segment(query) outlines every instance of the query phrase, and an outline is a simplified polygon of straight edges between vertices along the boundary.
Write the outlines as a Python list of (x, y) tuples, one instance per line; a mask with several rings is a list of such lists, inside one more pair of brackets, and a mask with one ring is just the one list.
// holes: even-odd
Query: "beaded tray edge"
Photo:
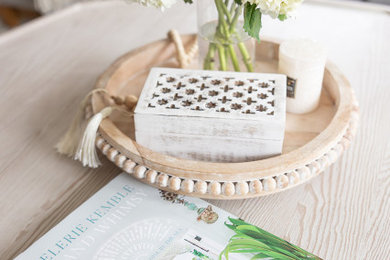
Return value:
[(323, 171), (337, 160), (347, 148), (356, 134), (359, 122), (359, 107), (353, 92), (353, 110), (347, 127), (344, 133), (338, 142), (327, 152), (313, 161), (309, 161), (300, 167), (292, 171), (268, 177), (256, 179), (233, 181), (227, 181), (221, 180), (215, 181), (211, 181), (196, 179), (182, 178), (174, 175), (156, 171), (155, 170), (133, 161), (113, 147), (99, 134), (96, 140), (96, 145), (107, 158), (127, 173), (144, 182), (163, 190), (185, 195), (211, 199), (215, 198), (238, 199), (262, 196), (282, 191), (300, 184), (307, 181), (316, 176)]

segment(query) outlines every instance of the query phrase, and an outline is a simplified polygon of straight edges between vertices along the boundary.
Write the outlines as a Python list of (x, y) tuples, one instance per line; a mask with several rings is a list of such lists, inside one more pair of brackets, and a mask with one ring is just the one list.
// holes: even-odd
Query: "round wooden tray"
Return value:
[[(335, 161), (347, 147), (356, 132), (358, 121), (358, 105), (351, 87), (344, 75), (333, 64), (328, 62), (326, 68), (320, 106), (314, 112), (302, 115), (287, 114), (285, 138), (282, 155), (266, 159), (241, 163), (216, 163), (186, 160), (165, 155), (152, 151), (134, 142), (134, 123), (132, 118), (126, 117), (117, 112), (108, 119), (103, 120), (96, 143), (98, 148), (112, 161), (120, 168), (144, 182), (164, 190), (186, 195), (214, 199), (237, 199), (261, 196), (282, 191), (300, 184), (314, 177)], [(121, 57), (110, 66), (97, 81), (96, 88), (104, 88), (112, 95), (125, 96), (131, 94), (139, 96), (146, 78), (151, 67), (178, 67), (175, 45), (167, 39), (155, 42), (130, 52)], [(259, 61), (256, 65), (256, 72), (275, 72), (277, 67), (278, 48), (279, 44), (271, 41), (263, 40), (256, 48), (256, 56)], [(92, 108), (94, 113), (98, 112), (105, 106), (107, 101), (102, 96), (97, 94), (92, 97)], [(189, 48), (196, 39), (195, 35), (182, 36), (184, 47)]]

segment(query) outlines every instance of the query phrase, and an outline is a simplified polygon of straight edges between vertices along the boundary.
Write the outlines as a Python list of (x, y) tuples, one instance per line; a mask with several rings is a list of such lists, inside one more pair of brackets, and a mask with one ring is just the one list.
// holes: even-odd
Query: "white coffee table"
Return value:
[[(182, 33), (196, 32), (195, 7), (180, 4), (162, 14), (156, 10), (115, 2), (108, 2), (81, 4), (40, 19), (0, 36), (0, 143), (2, 147), (0, 154), (0, 259), (7, 259), (17, 255), (120, 172), (114, 165), (106, 160), (101, 168), (94, 170), (84, 168), (78, 163), (55, 153), (53, 147), (67, 127), (81, 99), (92, 87), (99, 74), (118, 56), (136, 47), (164, 37), (169, 29), (175, 28)], [(217, 205), (326, 259), (386, 259), (390, 254), (390, 142), (388, 136), (390, 132), (390, 22), (389, 9), (381, 6), (347, 5), (321, 1), (321, 3), (308, 2), (303, 6), (297, 19), (283, 23), (264, 20), (263, 35), (281, 38), (304, 36), (319, 39), (329, 48), (329, 56), (349, 78), (357, 94), (361, 109), (361, 127), (351, 147), (338, 162), (323, 174), (306, 184), (279, 194), (256, 199), (236, 201), (212, 201)]]

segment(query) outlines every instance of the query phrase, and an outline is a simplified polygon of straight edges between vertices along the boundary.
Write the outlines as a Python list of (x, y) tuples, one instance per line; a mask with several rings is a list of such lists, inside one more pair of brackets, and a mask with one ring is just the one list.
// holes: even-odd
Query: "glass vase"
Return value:
[(243, 30), (243, 16), (242, 5), (237, 5), (234, 0), (197, 0), (198, 39), (199, 49), (200, 65), (203, 69), (208, 70), (237, 71), (242, 71), (253, 72), (255, 48), (255, 41)]

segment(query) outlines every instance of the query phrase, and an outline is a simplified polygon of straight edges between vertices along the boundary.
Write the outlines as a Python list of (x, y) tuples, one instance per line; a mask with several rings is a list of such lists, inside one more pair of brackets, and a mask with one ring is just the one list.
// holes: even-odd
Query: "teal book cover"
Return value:
[(122, 260), (126, 259), (137, 260), (145, 259), (156, 260), (173, 260), (230, 259), (234, 260), (245, 259), (321, 259), (292, 244), (242, 220), (225, 211), (214, 206), (203, 200), (162, 191), (146, 185), (123, 173), (114, 179), (16, 258), (17, 260), (76, 259), (110, 260), (117, 259)]

